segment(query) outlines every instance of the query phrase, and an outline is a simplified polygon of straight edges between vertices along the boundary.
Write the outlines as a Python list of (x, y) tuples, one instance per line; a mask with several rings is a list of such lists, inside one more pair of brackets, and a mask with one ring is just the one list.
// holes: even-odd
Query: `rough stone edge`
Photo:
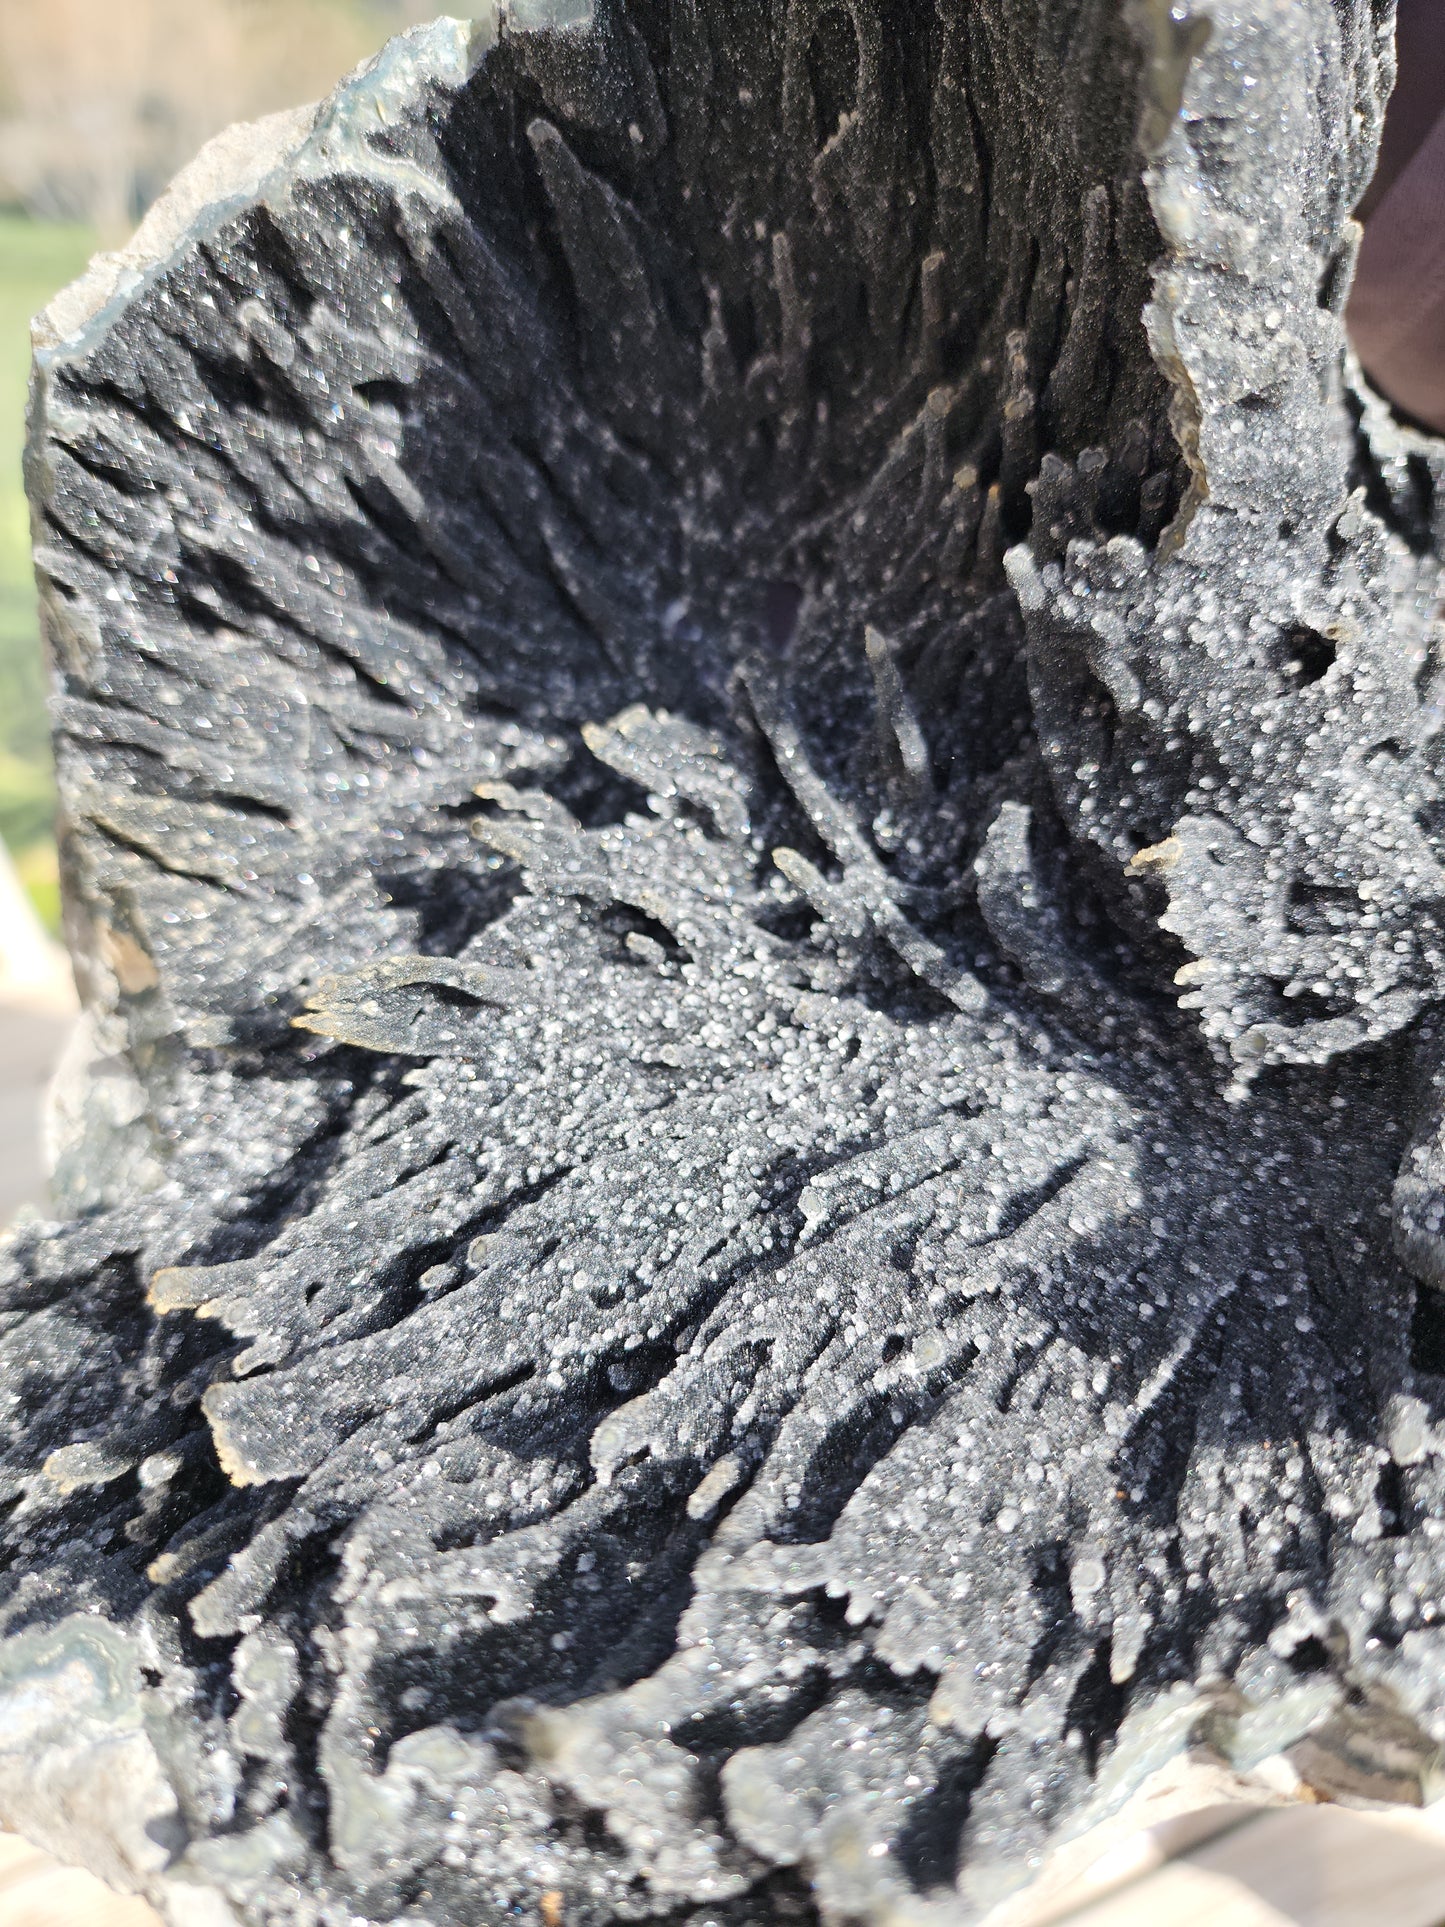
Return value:
[(102, 1618), (78, 1614), (53, 1626), (32, 1629), (9, 1638), (0, 1647), (0, 1808), (6, 1828), (63, 1862), (80, 1865), (119, 1892), (151, 1892), (172, 1856), (167, 1841), (179, 1807), (145, 1724), (137, 1642)]
[(308, 161), (334, 171), (349, 150), (356, 163), (369, 170), (375, 159), (364, 147), (362, 119), (369, 108), (378, 122), (387, 96), (410, 88), (429, 75), (462, 81), (495, 42), (500, 18), (491, 5), (485, 18), (467, 21), (445, 16), (400, 36), (342, 80), (326, 100), (231, 126), (210, 140), (172, 182), (122, 250), (96, 254), (84, 273), (55, 297), (31, 325), (38, 375), (55, 355), (81, 351), (96, 340), (145, 286), (228, 220), (283, 193), (291, 180), (310, 171)]
[(593, 0), (477, 0), (478, 12), (467, 19), (446, 15), (397, 36), (342, 80), (325, 100), (233, 125), (213, 137), (176, 176), (122, 249), (95, 254), (83, 274), (56, 295), (32, 323), (31, 337), (38, 373), (56, 351), (75, 351), (97, 337), (142, 287), (225, 221), (284, 192), (291, 181), (314, 171), (333, 171), (349, 157), (370, 173), (389, 171), (386, 163), (365, 146), (366, 120), (384, 121), (387, 97), (414, 93), (418, 81), (430, 76), (460, 85), (479, 65), (507, 25), (519, 32), (586, 28), (593, 16)]
[(249, 122), (236, 123), (211, 139), (182, 171), (146, 215), (130, 240), (120, 250), (96, 253), (81, 276), (58, 293), (32, 323), (31, 344), (38, 354), (77, 339), (108, 305), (132, 292), (149, 272), (177, 255), (192, 230), (224, 208), (245, 206), (256, 199), (269, 176), (286, 165), (312, 135), (322, 106), (318, 102)]

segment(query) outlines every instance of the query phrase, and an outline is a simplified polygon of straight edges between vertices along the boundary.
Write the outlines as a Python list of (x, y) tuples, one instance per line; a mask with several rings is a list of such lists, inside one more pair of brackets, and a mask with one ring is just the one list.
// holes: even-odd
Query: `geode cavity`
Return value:
[(1445, 952), (1436, 443), (1399, 426), (1347, 365), (1339, 316), (1391, 63), (1388, 12), (1356, 0), (618, 0), (515, 5), (405, 36), (323, 107), (213, 149), (130, 250), (58, 303), (42, 326), (29, 465), (64, 801), (68, 918), (89, 1015), (57, 1099), (61, 1224), (28, 1224), (5, 1247), (0, 1818), (191, 1920), (279, 1923), (967, 1923), (1169, 1759), (1192, 1752), (1337, 1794), (1420, 1799), (1445, 1729), (1445, 1150), (1439, 1022)]

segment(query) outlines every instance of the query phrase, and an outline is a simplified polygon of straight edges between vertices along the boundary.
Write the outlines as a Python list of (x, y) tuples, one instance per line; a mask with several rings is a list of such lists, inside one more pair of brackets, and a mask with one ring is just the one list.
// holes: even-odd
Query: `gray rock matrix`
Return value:
[(1419, 1800), (1445, 1732), (1445, 812), (1441, 768), (1440, 445), (1398, 424), (1347, 363), (1340, 314), (1392, 61), (1388, 8), (1354, 0), (601, 0), (513, 8), (405, 36), (319, 110), (237, 137), (42, 324), (28, 461), (64, 800), (68, 917), (89, 1014), (57, 1101), (59, 1211), (2, 1248), (0, 1818), (204, 1927), (807, 1922), (962, 1927), (1172, 1758), (1275, 1764), (1325, 1792)]

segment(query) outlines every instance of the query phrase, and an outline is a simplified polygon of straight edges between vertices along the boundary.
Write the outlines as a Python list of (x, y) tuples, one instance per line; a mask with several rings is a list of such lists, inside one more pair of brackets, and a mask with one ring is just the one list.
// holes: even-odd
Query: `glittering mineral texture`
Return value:
[(0, 1818), (203, 1927), (781, 1922), (966, 1927), (1172, 1760), (1207, 1758), (1242, 1784), (1419, 1801), (1445, 1728), (1445, 801), (1441, 793), (1440, 445), (1397, 424), (1349, 364), (1339, 318), (1392, 59), (1388, 9), (1344, 0), (611, 0), (518, 0), (497, 18), (418, 29), (311, 112), (229, 135), (40, 325), (29, 469), (62, 782), (69, 931), (89, 1012), (55, 1098), (58, 1222), (23, 1225), (0, 1253)]

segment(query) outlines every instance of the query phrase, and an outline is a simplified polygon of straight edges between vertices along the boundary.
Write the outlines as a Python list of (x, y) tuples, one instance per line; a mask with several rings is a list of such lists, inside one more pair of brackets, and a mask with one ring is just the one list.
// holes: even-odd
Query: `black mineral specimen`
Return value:
[(1204, 1756), (1243, 1786), (1419, 1800), (1445, 1729), (1445, 807), (1441, 775), (1443, 446), (1398, 425), (1349, 364), (1339, 318), (1392, 60), (1388, 8), (1345, 0), (596, 0), (517, 0), (498, 18), (409, 34), (314, 113), (232, 136), (42, 323), (29, 465), (65, 808), (68, 919), (89, 1013), (58, 1098), (60, 1210), (4, 1247), (0, 1818), (192, 1921), (277, 1927), (970, 1922), (1169, 1762)]

